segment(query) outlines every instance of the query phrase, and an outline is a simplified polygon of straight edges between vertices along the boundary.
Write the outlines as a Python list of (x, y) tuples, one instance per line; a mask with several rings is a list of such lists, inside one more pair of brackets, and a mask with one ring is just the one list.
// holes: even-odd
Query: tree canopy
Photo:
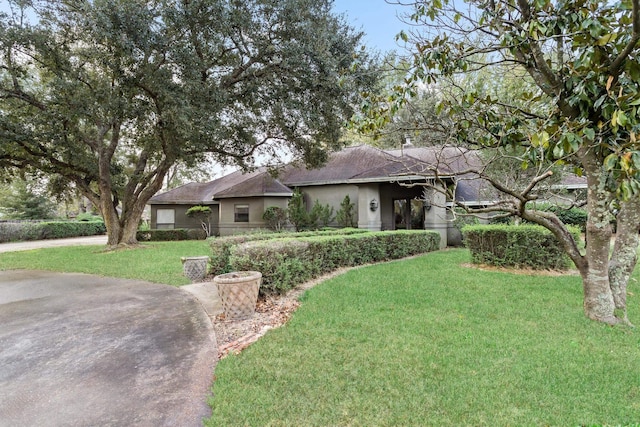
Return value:
[(344, 123), (351, 115), (359, 93), (375, 80), (375, 74), (367, 73), (368, 59), (360, 47), (360, 35), (330, 12), (331, 0), (144, 0), (36, 0), (29, 2), (10, 0), (13, 13), (0, 15), (0, 165), (7, 170), (40, 170), (60, 187), (72, 185), (101, 209), (109, 233), (109, 245), (135, 243), (135, 232), (146, 202), (160, 189), (167, 173), (177, 162), (188, 167), (198, 163), (205, 155), (221, 163), (251, 167), (257, 156), (279, 156), (285, 150), (303, 158), (309, 165), (323, 162), (326, 150), (337, 146)]
[(43, 195), (38, 193), (32, 184), (27, 179), (19, 178), (13, 181), (10, 185), (0, 185), (0, 217), (8, 219), (33, 220), (38, 220), (55, 218), (56, 214), (56, 206), (50, 199)]
[[(467, 172), (488, 181), (505, 196), (496, 203), (481, 209), (467, 209), (472, 212), (496, 212), (520, 217), (548, 228), (556, 235), (581, 274), (584, 285), (584, 310), (589, 318), (612, 324), (626, 321), (626, 291), (629, 277), (635, 266), (640, 224), (640, 147), (638, 143), (640, 94), (640, 63), (638, 42), (640, 38), (640, 0), (609, 2), (590, 0), (511, 0), (465, 1), (434, 0), (412, 2), (412, 11), (407, 15), (415, 30), (399, 34), (400, 38), (412, 42), (411, 67), (402, 85), (381, 102), (366, 105), (360, 123), (362, 130), (382, 125), (425, 87), (438, 91), (440, 98), (439, 111), (450, 120), (450, 143), (504, 154), (506, 149), (523, 169), (530, 170), (529, 181), (517, 187), (506, 184), (482, 167)], [(532, 206), (540, 186), (553, 175), (553, 167), (569, 165), (577, 175), (585, 175), (588, 185), (587, 200), (586, 251), (582, 249), (555, 214), (536, 210)], [(463, 80), (481, 73), (492, 76), (496, 87), (511, 75), (529, 83), (512, 86), (505, 95), (462, 85)], [(609, 254), (612, 233), (610, 222), (614, 217), (617, 222), (617, 232), (613, 253)], [(465, 89), (450, 92), (443, 87)]]

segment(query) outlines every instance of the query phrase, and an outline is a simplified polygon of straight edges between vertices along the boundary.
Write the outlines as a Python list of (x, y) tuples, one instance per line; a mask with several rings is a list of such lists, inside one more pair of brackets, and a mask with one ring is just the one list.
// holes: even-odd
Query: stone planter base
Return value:
[(256, 304), (262, 277), (261, 272), (251, 271), (243, 271), (224, 274), (214, 277), (213, 280), (217, 288), (226, 318), (236, 320), (251, 318), (255, 312)]
[(183, 274), (193, 282), (197, 282), (203, 280), (207, 272), (207, 267), (209, 260), (209, 256), (199, 256), (195, 257), (182, 257), (181, 259), (183, 266)]

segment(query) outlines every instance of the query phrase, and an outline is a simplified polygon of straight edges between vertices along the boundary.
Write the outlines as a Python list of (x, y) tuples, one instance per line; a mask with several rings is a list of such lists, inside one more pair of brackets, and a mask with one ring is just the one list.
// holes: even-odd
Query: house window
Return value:
[(156, 229), (175, 229), (175, 209), (157, 209), (156, 214), (157, 221), (156, 222)]
[(236, 204), (238, 205), (234, 205), (234, 222), (249, 222), (249, 205), (244, 205)]

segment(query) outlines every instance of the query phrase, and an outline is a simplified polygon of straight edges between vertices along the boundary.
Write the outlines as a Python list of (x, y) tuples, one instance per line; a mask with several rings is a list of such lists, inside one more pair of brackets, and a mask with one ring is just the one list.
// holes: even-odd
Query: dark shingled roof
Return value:
[[(273, 178), (264, 167), (253, 172), (245, 173), (238, 171), (207, 183), (192, 183), (155, 196), (150, 200), (149, 204), (182, 204), (215, 203), (216, 199), (242, 197), (277, 196), (289, 197), (292, 193), (291, 187), (356, 182), (374, 182), (407, 179), (417, 176), (428, 178), (434, 176), (436, 171), (442, 177), (456, 176), (456, 199), (460, 201), (479, 202), (495, 199), (495, 190), (488, 183), (468, 170), (482, 170), (482, 161), (479, 152), (449, 145), (429, 147), (405, 147), (401, 150), (383, 150), (365, 145), (357, 145), (331, 154), (326, 164), (320, 168), (314, 169), (293, 165), (289, 165), (284, 168), (277, 179)], [(566, 175), (562, 181), (562, 185), (575, 188), (585, 186), (585, 179), (574, 175)]]
[(189, 183), (163, 193), (156, 195), (149, 200), (149, 204), (187, 204), (191, 203), (195, 204), (204, 203), (208, 201), (212, 201), (215, 188), (215, 181), (205, 183)]
[(250, 197), (270, 195), (283, 196), (292, 196), (292, 190), (274, 178), (266, 171), (255, 176), (246, 179), (222, 191), (216, 193), (214, 197), (217, 198), (244, 197)]
[(245, 173), (237, 171), (207, 183), (190, 183), (150, 198), (149, 204), (180, 204), (213, 202), (216, 198), (235, 197), (248, 197), (268, 195), (285, 196), (291, 196), (293, 191), (273, 178), (264, 168), (260, 168), (253, 172)]
[(587, 180), (585, 176), (580, 176), (573, 174), (568, 174), (564, 175), (563, 174), (560, 184), (561, 187), (570, 189), (583, 188), (587, 188)]
[(296, 186), (313, 184), (317, 185), (331, 183), (342, 183), (357, 180), (372, 180), (396, 176), (420, 174), (426, 170), (426, 165), (418, 159), (406, 156), (401, 157), (367, 145), (357, 145), (331, 154), (326, 164), (320, 168), (314, 169), (308, 169), (304, 167), (289, 166), (279, 175), (279, 180), (289, 186)]
[(427, 165), (428, 169), (432, 171), (437, 170), (440, 175), (449, 175), (458, 174), (472, 168), (480, 168), (482, 164), (482, 160), (478, 152), (454, 146), (444, 145), (445, 146), (421, 147), (406, 147), (401, 150), (388, 150), (387, 152), (395, 156), (402, 156), (415, 158)]

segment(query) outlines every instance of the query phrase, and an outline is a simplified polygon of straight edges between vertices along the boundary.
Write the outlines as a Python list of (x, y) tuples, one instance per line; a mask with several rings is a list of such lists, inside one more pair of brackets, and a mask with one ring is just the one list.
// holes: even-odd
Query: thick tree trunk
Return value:
[(592, 224), (588, 223), (586, 232), (588, 241), (586, 252), (587, 266), (580, 271), (583, 280), (584, 300), (583, 302), (585, 315), (591, 319), (611, 324), (619, 323), (614, 314), (614, 301), (609, 279), (609, 247), (611, 235), (610, 227), (602, 228), (597, 228)]
[[(138, 243), (136, 235), (143, 212), (147, 200), (143, 200), (139, 198), (130, 203), (126, 203), (122, 214), (122, 223), (123, 223), (121, 236), (120, 240), (120, 244), (129, 245), (134, 245)], [(132, 198), (132, 195), (128, 196)]]
[(615, 317), (615, 307), (613, 295), (609, 280), (609, 254), (611, 235), (610, 216), (609, 209), (610, 193), (606, 191), (602, 163), (593, 151), (586, 148), (580, 153), (588, 185), (587, 196), (587, 207), (588, 217), (586, 227), (586, 240), (587, 244), (585, 258), (586, 262), (580, 270), (583, 282), (584, 298), (583, 303), (585, 315), (591, 319), (615, 325), (620, 320)]
[(113, 206), (113, 202), (110, 197), (101, 195), (101, 211), (105, 224), (107, 232), (107, 245), (110, 247), (115, 247), (120, 243), (123, 231), (117, 211)]
[(609, 279), (615, 305), (616, 312), (616, 316), (629, 325), (630, 323), (627, 316), (626, 299), (628, 282), (637, 262), (637, 250), (639, 243), (639, 238), (638, 234), (640, 227), (640, 196), (621, 204), (621, 209), (617, 218), (617, 230), (614, 248), (609, 265)]

